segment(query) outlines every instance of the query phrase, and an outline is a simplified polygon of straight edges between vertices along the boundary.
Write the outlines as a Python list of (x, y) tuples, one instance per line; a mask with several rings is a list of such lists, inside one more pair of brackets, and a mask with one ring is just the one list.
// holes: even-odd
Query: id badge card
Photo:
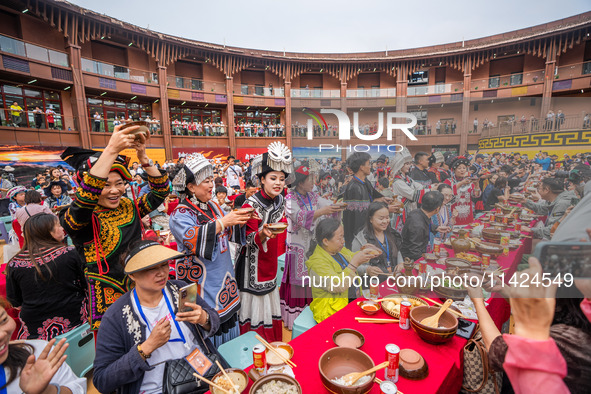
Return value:
[(225, 253), (228, 249), (229, 245), (228, 244), (228, 239), (224, 232), (221, 236), (220, 234), (220, 253)]
[(209, 358), (197, 348), (192, 351), (189, 355), (185, 357), (186, 361), (190, 364), (197, 373), (202, 376), (205, 375), (212, 365), (213, 365)]

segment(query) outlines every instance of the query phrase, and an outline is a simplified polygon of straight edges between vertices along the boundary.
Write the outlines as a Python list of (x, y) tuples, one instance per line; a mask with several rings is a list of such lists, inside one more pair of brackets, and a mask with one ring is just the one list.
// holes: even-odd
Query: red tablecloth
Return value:
[[(335, 346), (332, 340), (333, 333), (342, 328), (350, 328), (360, 331), (365, 336), (365, 343), (360, 349), (369, 355), (377, 365), (385, 360), (385, 345), (392, 343), (398, 345), (401, 349), (406, 348), (414, 349), (423, 356), (429, 366), (429, 376), (423, 380), (413, 381), (400, 377), (397, 386), (403, 393), (457, 393), (461, 387), (462, 379), (462, 350), (467, 340), (456, 336), (448, 343), (440, 345), (432, 345), (425, 342), (411, 329), (402, 331), (397, 324), (361, 324), (356, 321), (354, 317), (368, 317), (360, 309), (356, 302), (352, 302), (346, 307), (321, 323), (315, 326), (290, 342), (295, 351), (292, 360), (297, 366), (293, 371), (305, 394), (312, 393), (329, 393), (322, 385), (318, 368), (318, 361), (323, 353)], [(377, 314), (370, 316), (377, 318), (392, 318), (381, 310)], [(379, 393), (379, 386), (375, 383), (370, 393)], [(384, 370), (376, 372), (376, 376), (381, 380), (384, 376)]]
[[(350, 328), (360, 331), (365, 336), (365, 344), (360, 348), (372, 358), (375, 364), (385, 361), (385, 346), (391, 342), (402, 348), (412, 348), (423, 356), (429, 366), (429, 375), (425, 380), (413, 381), (400, 377), (397, 386), (403, 393), (458, 393), (461, 387), (463, 375), (463, 347), (468, 341), (456, 335), (448, 344), (432, 345), (422, 341), (413, 330), (401, 330), (397, 324), (361, 324), (356, 321), (354, 317), (365, 316), (356, 303), (352, 302), (346, 307), (321, 323), (315, 326), (290, 342), (294, 350), (294, 356), (292, 360), (297, 366), (294, 370), (296, 378), (302, 387), (304, 394), (329, 392), (322, 385), (318, 368), (318, 360), (325, 351), (335, 347), (331, 337), (335, 331), (342, 328)], [(505, 278), (506, 282), (514, 272), (523, 255), (531, 250), (531, 238), (524, 238), (523, 246), (509, 252), (509, 256), (500, 256), (496, 259), (500, 267), (507, 269)], [(509, 304), (502, 298), (492, 298), (487, 309), (499, 328), (509, 317), (510, 311)], [(397, 292), (395, 288), (389, 288), (384, 285), (380, 289), (381, 296)], [(391, 317), (381, 310), (371, 317), (387, 318)], [(370, 393), (379, 393), (379, 386), (375, 383)], [(376, 377), (383, 379), (385, 371), (378, 371)], [(453, 250), (446, 247), (450, 256), (454, 256)], [(446, 268), (435, 263), (435, 267)], [(245, 393), (251, 387), (250, 382)], [(433, 293), (431, 298), (438, 297)]]
[[(515, 250), (511, 250), (507, 256), (500, 255), (494, 259), (498, 262), (499, 267), (506, 269), (504, 277), (504, 281), (507, 283), (516, 270), (517, 266), (520, 262), (524, 254), (531, 253), (532, 239), (526, 235), (521, 246)], [(505, 321), (509, 320), (510, 312), (510, 307), (508, 302), (502, 297), (495, 293), (492, 298), (488, 300), (489, 304), (487, 309), (497, 327), (500, 330)], [(380, 296), (384, 296), (398, 292), (396, 287), (388, 287), (384, 284), (380, 289)], [(447, 251), (450, 257), (456, 256), (452, 248), (442, 245)], [(429, 264), (434, 267), (445, 269), (445, 265), (435, 263)], [(424, 295), (430, 298), (439, 297), (434, 293)], [(420, 258), (418, 261), (424, 260)]]

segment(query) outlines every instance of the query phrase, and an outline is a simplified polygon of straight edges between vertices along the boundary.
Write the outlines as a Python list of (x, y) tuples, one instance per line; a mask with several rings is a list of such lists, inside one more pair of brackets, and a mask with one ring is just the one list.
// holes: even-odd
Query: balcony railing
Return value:
[(556, 72), (554, 78), (558, 80), (568, 79), (580, 77), (586, 75), (591, 75), (591, 61), (587, 61), (589, 62), (579, 63), (557, 67)]
[(238, 87), (234, 86), (234, 94), (249, 95), (261, 96), (272, 97), (284, 97), (284, 89), (281, 87), (277, 88), (273, 87), (265, 87), (261, 85), (254, 85), (242, 84)]
[(21, 40), (6, 36), (0, 34), (0, 51), (23, 57), (29, 58), (29, 59), (41, 61), (60, 66), (69, 67), (68, 55), (66, 53), (46, 48), (26, 42)]
[(432, 85), (408, 86), (407, 93), (408, 96), (435, 95), (450, 93), (462, 93), (463, 89), (463, 82), (454, 82), (445, 84), (441, 83)]
[(82, 71), (90, 73), (127, 80), (135, 82), (153, 84), (158, 84), (158, 77), (157, 73), (150, 72), (128, 68), (128, 67), (111, 64), (90, 59), (82, 58), (81, 61)]
[(532, 70), (532, 71), (517, 73), (513, 73), (508, 75), (490, 76), (485, 79), (473, 79), (471, 82), (471, 90), (480, 90), (504, 88), (526, 85), (530, 85), (544, 82), (544, 78), (545, 70)]
[(585, 123), (584, 117), (580, 115), (565, 115), (564, 118), (557, 116), (550, 118), (540, 118), (526, 119), (523, 123), (520, 119), (505, 121), (500, 123), (487, 126), (481, 125), (478, 130), (482, 130), (482, 138), (494, 137), (496, 136), (511, 135), (568, 130), (575, 130), (583, 128), (589, 128), (591, 124), (589, 120)]
[[(26, 128), (36, 129), (45, 131), (50, 130), (58, 131), (65, 130), (72, 131), (78, 129), (78, 118), (71, 116), (67, 117), (56, 112), (53, 116), (47, 114), (43, 111), (39, 113), (36, 113), (32, 110), (15, 111), (10, 108), (0, 108), (0, 126)], [(18, 115), (13, 115), (13, 112), (18, 112)]]
[(192, 90), (206, 92), (226, 93), (226, 84), (223, 82), (208, 81), (204, 81), (200, 79), (188, 77), (182, 77), (170, 75), (167, 76), (168, 88), (175, 88)]
[(346, 94), (346, 98), (367, 98), (388, 97), (396, 97), (396, 88), (373, 88), (367, 89), (361, 88), (363, 89), (347, 89)]
[(291, 89), (291, 97), (294, 98), (340, 98), (340, 90), (311, 89), (302, 88), (304, 89)]
[(215, 124), (207, 123), (204, 124), (200, 123), (196, 123), (181, 122), (175, 121), (171, 123), (171, 129), (172, 135), (187, 136), (227, 136), (226, 125), (219, 123), (213, 123)]

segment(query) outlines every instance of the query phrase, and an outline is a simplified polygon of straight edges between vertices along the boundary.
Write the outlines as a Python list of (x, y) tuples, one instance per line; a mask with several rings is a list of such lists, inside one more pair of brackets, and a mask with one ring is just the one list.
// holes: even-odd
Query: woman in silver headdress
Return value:
[(251, 214), (236, 211), (225, 214), (219, 205), (212, 200), (213, 178), (213, 167), (209, 160), (200, 154), (194, 154), (187, 157), (184, 165), (180, 166), (173, 180), (173, 187), (181, 196), (182, 200), (170, 217), (170, 229), (176, 240), (178, 251), (187, 255), (176, 263), (176, 278), (189, 283), (197, 283), (199, 295), (210, 305), (215, 308), (220, 316), (220, 327), (212, 339), (216, 347), (238, 336), (238, 311), (240, 307), (240, 298), (229, 248), (229, 242), (244, 243), (244, 230), (240, 226), (245, 224)]
[(279, 292), (276, 285), (277, 263), (279, 255), (284, 248), (276, 237), (281, 230), (273, 231), (272, 224), (283, 223), (287, 226), (287, 220), (285, 216), (285, 200), (283, 195), (288, 176), (293, 173), (291, 152), (288, 147), (278, 141), (269, 145), (267, 152), (253, 160), (252, 173), (256, 175), (261, 184), (261, 190), (247, 199), (242, 208), (254, 207), (256, 214), (246, 223), (246, 243), (242, 248), (236, 264), (236, 272), (242, 304), (239, 314), (241, 333), (255, 331), (270, 342), (282, 340), (282, 322)]
[(406, 216), (413, 210), (417, 208), (417, 203), (420, 203), (424, 194), (430, 190), (412, 179), (409, 175), (411, 165), (413, 158), (407, 148), (403, 148), (402, 152), (397, 152), (393, 160), (392, 171), (394, 174), (394, 179), (391, 187), (394, 194), (400, 196), (405, 208), (401, 213), (394, 215), (392, 221), (394, 230), (401, 232), (406, 220)]

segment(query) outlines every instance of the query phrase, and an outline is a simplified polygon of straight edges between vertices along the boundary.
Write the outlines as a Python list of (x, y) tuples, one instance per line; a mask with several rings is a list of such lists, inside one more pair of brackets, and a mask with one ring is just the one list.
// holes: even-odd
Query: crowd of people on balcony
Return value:
[(283, 137), (285, 134), (285, 125), (280, 123), (276, 124), (268, 122), (259, 123), (251, 122), (238, 122), (235, 127), (235, 137)]
[(211, 122), (202, 123), (198, 122), (189, 122), (185, 120), (176, 119), (172, 121), (171, 128), (173, 135), (196, 136), (226, 136), (226, 126), (223, 121), (211, 123)]
[(14, 101), (8, 109), (10, 114), (10, 118), (6, 125), (16, 127), (27, 127), (27, 122), (24, 118), (29, 115), (33, 115), (33, 122), (31, 122), (31, 126), (33, 126), (37, 129), (58, 129), (56, 126), (56, 121), (61, 122), (61, 115), (55, 112), (53, 105), (49, 104), (47, 108), (44, 112), (39, 106), (35, 106), (33, 110), (24, 110), (18, 102)]

